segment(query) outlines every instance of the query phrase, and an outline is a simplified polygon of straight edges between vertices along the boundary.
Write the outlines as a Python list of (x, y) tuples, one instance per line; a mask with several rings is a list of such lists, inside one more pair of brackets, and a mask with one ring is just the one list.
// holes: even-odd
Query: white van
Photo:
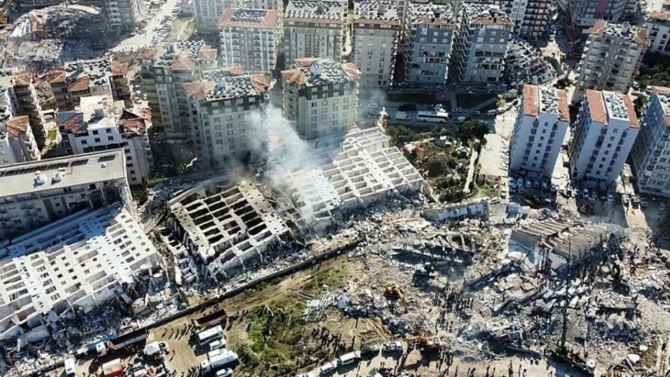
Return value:
[(76, 359), (73, 357), (69, 357), (71, 358), (67, 358), (64, 362), (64, 366), (65, 374), (68, 377), (75, 377), (76, 375)]
[(493, 116), (497, 115), (497, 110), (495, 109), (490, 109), (492, 110), (488, 110), (486, 113), (487, 116)]
[(341, 356), (340, 357), (339, 359), (340, 365), (347, 365), (355, 362), (360, 359), (360, 352), (351, 352)]
[(323, 365), (320, 369), (320, 375), (326, 375), (337, 369), (338, 363), (337, 365), (337, 360), (330, 362)]

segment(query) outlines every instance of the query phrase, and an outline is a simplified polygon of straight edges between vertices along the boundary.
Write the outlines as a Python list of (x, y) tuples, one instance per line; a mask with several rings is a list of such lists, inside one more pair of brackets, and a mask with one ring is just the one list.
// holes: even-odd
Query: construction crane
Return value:
[(6, 16), (14, 0), (5, 0), (5, 1), (4, 5), (0, 9), (0, 28), (4, 28), (7, 24), (7, 20)]

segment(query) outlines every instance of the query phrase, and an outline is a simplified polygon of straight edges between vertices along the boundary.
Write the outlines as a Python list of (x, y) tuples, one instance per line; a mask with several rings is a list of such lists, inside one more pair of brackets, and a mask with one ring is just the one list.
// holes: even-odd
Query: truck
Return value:
[(238, 355), (234, 352), (225, 350), (227, 351), (220, 354), (210, 358), (201, 362), (201, 369), (203, 373), (208, 373), (216, 370), (223, 366), (236, 362), (238, 359)]

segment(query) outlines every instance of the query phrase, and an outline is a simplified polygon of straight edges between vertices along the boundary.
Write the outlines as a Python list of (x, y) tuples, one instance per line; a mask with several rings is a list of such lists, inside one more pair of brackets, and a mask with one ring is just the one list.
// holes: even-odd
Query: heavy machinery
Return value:
[(386, 289), (384, 294), (387, 299), (394, 300), (400, 300), (401, 305), (405, 308), (406, 312), (407, 310), (407, 304), (406, 299), (401, 289), (395, 285), (391, 285), (386, 288)]
[(434, 353), (438, 353), (441, 348), (441, 343), (438, 337), (428, 334), (419, 335), (410, 337), (405, 339), (409, 347), (418, 349), (422, 353), (427, 354)]
[(0, 9), (0, 29), (6, 27), (7, 25), (7, 20), (6, 16), (14, 0), (5, 0), (5, 1), (1, 8)]

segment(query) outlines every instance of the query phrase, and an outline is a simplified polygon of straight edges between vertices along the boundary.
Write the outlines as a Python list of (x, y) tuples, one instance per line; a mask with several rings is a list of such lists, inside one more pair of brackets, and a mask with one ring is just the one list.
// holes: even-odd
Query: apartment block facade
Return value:
[(126, 110), (122, 101), (115, 101), (109, 96), (82, 97), (80, 106), (74, 111), (60, 112), (57, 117), (58, 125), (69, 152), (73, 154), (78, 154), (117, 149), (123, 149), (126, 162), (126, 175), (131, 186), (144, 184), (149, 178), (153, 163), (149, 142), (148, 131), (150, 124), (146, 115), (135, 109)]
[(550, 18), (550, 0), (503, 0), (501, 6), (515, 25), (514, 30), (515, 34), (526, 39), (532, 39), (542, 37), (547, 30)]
[(443, 5), (431, 4), (409, 3), (406, 22), (407, 31), (407, 42), (405, 50), (405, 81), (415, 85), (442, 85), (446, 83), (453, 46), (459, 26), (454, 13), (450, 4)]
[(320, 1), (316, 0), (293, 0), (288, 3), (284, 17), (284, 42), (285, 58), (288, 65), (298, 59), (309, 57), (331, 58), (335, 61), (341, 61), (343, 42), (345, 34), (347, 10), (347, 1), (337, 0)]
[(0, 167), (0, 240), (10, 239), (40, 227), (83, 209), (100, 207), (111, 203), (120, 202), (127, 207), (132, 200), (128, 186), (125, 171), (125, 157), (122, 149), (112, 151), (98, 152), (52, 159), (22, 163)]
[(24, 115), (28, 116), (31, 129), (38, 146), (43, 146), (46, 140), (46, 132), (44, 128), (45, 123), (39, 99), (34, 85), (35, 77), (33, 73), (26, 71), (14, 71), (12, 76), (13, 90), (13, 95), (16, 99), (17, 107), (16, 111), (20, 115)]
[(362, 89), (380, 89), (388, 87), (394, 80), (395, 67), (398, 48), (402, 34), (402, 22), (395, 1), (379, 0), (364, 0), (354, 3), (354, 16), (352, 26), (352, 54), (354, 63), (362, 73), (359, 84)]
[[(32, 161), (36, 161), (41, 159), (40, 152), (30, 126), (28, 116), (13, 116), (7, 109), (3, 109), (0, 113), (0, 166)], [(0, 89), (0, 96), (2, 94)]]
[(345, 133), (355, 125), (358, 96), (358, 81), (361, 73), (353, 63), (343, 63), (335, 62), (331, 59), (306, 58), (295, 61), (295, 69), (282, 71), (283, 91), (283, 116), (293, 122), (294, 126), (301, 137), (310, 139)]
[(58, 110), (73, 110), (79, 103), (79, 98), (98, 95), (111, 95), (117, 100), (130, 100), (130, 91), (127, 79), (128, 64), (110, 60), (106, 58), (92, 60), (67, 62), (64, 66), (51, 71), (46, 74), (46, 81), (49, 83), (57, 104)]
[(620, 174), (637, 137), (640, 128), (640, 124), (636, 114), (632, 100), (626, 95), (616, 92), (587, 90), (583, 99), (578, 116), (573, 128), (573, 135), (569, 145), (570, 168), (571, 176), (574, 180), (583, 182), (608, 185), (615, 181)]
[(278, 45), (281, 34), (282, 25), (280, 21), (278, 10), (249, 9), (240, 8), (238, 9), (226, 9), (219, 22), (221, 63), (225, 67), (241, 65), (250, 72), (271, 72), (276, 66)]
[(584, 32), (595, 25), (598, 20), (604, 20), (616, 23), (624, 21), (626, 17), (626, 12), (629, 7), (629, 3), (638, 0), (562, 0), (557, 2), (560, 9), (572, 20), (572, 24), (578, 29)]
[(670, 56), (670, 11), (654, 11), (647, 14), (646, 24), (647, 34), (650, 41), (650, 45), (649, 49), (651, 52), (658, 53), (665, 56)]
[(101, 2), (109, 28), (114, 30), (127, 31), (133, 30), (139, 27), (143, 21), (144, 11), (142, 0), (105, 0)]
[(268, 102), (268, 92), (270, 88), (271, 80), (267, 74), (256, 74), (238, 73), (228, 70), (218, 69), (205, 71), (201, 80), (182, 84), (188, 97), (189, 109), (193, 123), (192, 137), (195, 143), (199, 162), (206, 165), (219, 166), (232, 159), (240, 159), (251, 153), (253, 143), (262, 143), (265, 136), (259, 126), (262, 121), (262, 113)]
[(464, 82), (501, 83), (503, 79), (503, 74), (505, 67), (505, 59), (514, 24), (499, 7), (487, 4), (475, 3), (463, 3), (460, 9), (460, 27), (454, 47), (455, 63), (455, 76), (458, 81)]
[(218, 24), (225, 10), (229, 8), (236, 8), (240, 5), (238, 0), (193, 0), (193, 10), (196, 29), (201, 36), (211, 39), (219, 39), (219, 31)]
[(522, 175), (531, 177), (546, 178), (551, 177), (570, 121), (567, 93), (562, 90), (551, 87), (542, 87), (534, 85), (524, 85), (522, 92), (522, 99), (510, 143), (510, 175)]
[(207, 45), (202, 41), (180, 41), (153, 46), (145, 49), (139, 56), (143, 92), (147, 94), (148, 105), (152, 113), (152, 125), (160, 132), (164, 132), (167, 137), (184, 138), (189, 137), (191, 132), (189, 108), (187, 98), (182, 84), (200, 79), (202, 71), (216, 67), (217, 63), (217, 50)]
[(670, 197), (670, 88), (662, 87), (652, 87), (652, 93), (647, 103), (641, 119), (640, 130), (631, 155), (631, 159), (637, 176), (637, 185), (641, 193), (645, 193)]
[(627, 24), (614, 24), (600, 19), (589, 31), (589, 35), (579, 65), (579, 73), (572, 101), (575, 102), (581, 99), (586, 89), (615, 91), (626, 93), (632, 84), (649, 44), (645, 29)]

